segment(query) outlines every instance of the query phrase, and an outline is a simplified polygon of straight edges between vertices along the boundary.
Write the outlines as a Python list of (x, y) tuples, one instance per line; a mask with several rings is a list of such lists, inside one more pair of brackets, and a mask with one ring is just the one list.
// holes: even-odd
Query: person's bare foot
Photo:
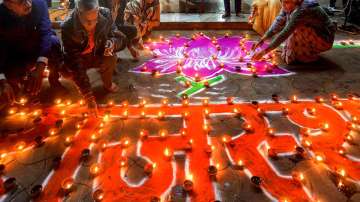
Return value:
[(106, 90), (110, 93), (116, 93), (119, 89), (119, 87), (114, 83), (112, 83), (112, 86), (110, 88), (104, 87), (105, 89)]
[(131, 46), (132, 47), (128, 47), (128, 49), (133, 58), (133, 61), (139, 61), (139, 52), (136, 50)]

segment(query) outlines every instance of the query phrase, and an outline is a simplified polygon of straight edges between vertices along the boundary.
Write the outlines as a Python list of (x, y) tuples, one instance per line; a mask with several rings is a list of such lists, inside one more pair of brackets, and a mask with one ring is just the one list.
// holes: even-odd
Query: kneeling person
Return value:
[(112, 78), (117, 59), (114, 53), (119, 50), (124, 49), (125, 45), (124, 40), (114, 24), (109, 10), (105, 8), (100, 8), (97, 0), (77, 0), (74, 11), (64, 23), (62, 27), (62, 37), (65, 54), (65, 65), (72, 73), (72, 78), (87, 102), (90, 110), (96, 113), (96, 102), (91, 89), (91, 85), (86, 70), (92, 68), (98, 68), (105, 90), (111, 92), (115, 92), (119, 89), (116, 84), (112, 82)]
[(59, 76), (57, 71), (62, 59), (61, 44), (55, 33), (51, 28), (51, 23), (49, 19), (47, 4), (42, 0), (5, 0), (0, 5), (0, 80), (1, 102), (13, 103), (16, 94), (20, 94), (31, 96), (30, 99), (36, 98), (41, 88), (44, 68), (48, 65), (50, 70), (49, 81), (52, 87), (62, 87), (58, 80)]

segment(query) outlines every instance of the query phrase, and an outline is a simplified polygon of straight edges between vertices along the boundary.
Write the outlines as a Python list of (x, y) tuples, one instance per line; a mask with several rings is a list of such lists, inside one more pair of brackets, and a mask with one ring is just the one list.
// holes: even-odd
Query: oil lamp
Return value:
[(55, 99), (55, 103), (56, 105), (60, 105), (62, 102), (63, 101), (59, 98), (57, 99)]
[(296, 95), (293, 95), (291, 98), (291, 102), (293, 103), (297, 103), (298, 101), (298, 99)]
[(70, 193), (74, 187), (74, 180), (71, 178), (67, 178), (63, 180), (61, 184), (62, 189), (66, 195), (67, 194)]
[(166, 159), (167, 160), (171, 160), (172, 158), (172, 152), (166, 147), (164, 150), (164, 155)]
[(316, 112), (316, 108), (312, 107), (313, 108), (307, 108), (307, 113), (313, 116), (314, 116)]
[(190, 113), (186, 111), (182, 113), (182, 115), (183, 119), (188, 120), (188, 119), (190, 115)]
[(234, 103), (234, 98), (232, 97), (227, 97), (226, 101), (227, 99), (227, 102), (228, 105), (233, 105)]
[(151, 175), (153, 171), (156, 167), (156, 163), (147, 163), (144, 167), (144, 173), (149, 176)]
[(186, 192), (190, 194), (191, 192), (192, 194), (193, 188), (193, 178), (192, 174), (188, 174), (186, 177), (185, 181), (183, 183), (183, 187)]
[(204, 106), (208, 106), (209, 102), (209, 99), (206, 98), (202, 100), (203, 107)]
[(99, 174), (101, 171), (101, 166), (99, 164), (95, 163), (90, 166), (90, 170), (89, 170), (91, 175), (95, 176)]
[(140, 108), (141, 107), (145, 107), (145, 106), (147, 103), (148, 102), (144, 99), (141, 99), (139, 103)]
[(80, 106), (84, 106), (86, 102), (84, 101), (86, 100), (81, 99), (80, 101), (79, 99), (79, 104)]
[(316, 98), (315, 96), (315, 101), (318, 103), (324, 103), (325, 102), (324, 98), (323, 98), (319, 96), (317, 96)]
[(143, 141), (144, 140), (148, 138), (148, 131), (144, 130), (141, 130), (140, 133), (140, 137)]
[(15, 146), (16, 150), (19, 151), (23, 151), (25, 149), (26, 145), (27, 144), (23, 141), (18, 142)]
[(72, 101), (70, 100), (68, 100), (64, 103), (68, 106), (70, 106), (72, 103)]
[(343, 168), (339, 169), (338, 168), (337, 172), (341, 177), (345, 177), (346, 176), (346, 172), (345, 169), (341, 169)]
[(167, 100), (169, 99), (165, 98), (163, 99), (162, 100), (162, 105), (165, 106), (163, 107), (168, 106), (169, 101)]
[(324, 157), (321, 155), (320, 154), (316, 154), (315, 157), (316, 162), (323, 162), (324, 161)]
[(189, 105), (189, 100), (187, 98), (182, 100), (182, 104), (185, 108), (186, 107)]
[(273, 136), (275, 133), (275, 129), (273, 128), (268, 128), (267, 133), (269, 136)]
[(165, 113), (163, 111), (159, 111), (158, 114), (158, 118), (159, 120), (163, 120), (165, 117)]
[(73, 140), (73, 136), (67, 136), (65, 139), (65, 144), (64, 142), (65, 146), (70, 146), (72, 144)]
[(159, 136), (163, 139), (165, 139), (167, 136), (168, 135), (168, 131), (164, 129), (163, 129), (159, 131)]
[(98, 189), (93, 193), (92, 197), (95, 202), (99, 202), (103, 200), (105, 195), (104, 191), (102, 189)]
[(24, 97), (21, 97), (19, 101), (19, 102), (21, 105), (25, 105), (27, 103), (28, 99)]
[(17, 112), (17, 108), (13, 107), (9, 109), (8, 114), (12, 115), (16, 113)]

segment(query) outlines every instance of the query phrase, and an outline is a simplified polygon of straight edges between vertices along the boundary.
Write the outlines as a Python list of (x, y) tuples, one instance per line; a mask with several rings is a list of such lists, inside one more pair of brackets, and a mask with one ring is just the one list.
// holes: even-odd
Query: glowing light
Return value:
[(346, 175), (346, 173), (345, 169), (339, 169), (338, 172), (339, 175), (343, 177), (347, 176)]
[(240, 166), (244, 166), (244, 164), (242, 160), (238, 160), (237, 165)]
[(141, 99), (139, 105), (141, 107), (145, 107), (147, 103), (148, 102), (144, 99)]
[(272, 136), (273, 134), (274, 136), (275, 130), (274, 128), (268, 128), (268, 135)]
[(185, 120), (188, 119), (188, 118), (190, 114), (189, 112), (185, 111), (182, 115), (182, 116)]
[(20, 111), (19, 114), (21, 116), (26, 116), (26, 112), (24, 111)]
[(161, 138), (166, 138), (168, 134), (168, 131), (164, 129), (162, 130), (161, 131), (160, 129), (159, 134)]
[(26, 143), (23, 141), (19, 142), (15, 145), (15, 147), (17, 151), (21, 151), (26, 147)]
[(323, 100), (325, 99), (319, 96), (318, 96), (315, 98), (316, 102), (320, 103), (324, 103), (325, 100)]
[(103, 118), (104, 123), (105, 122), (108, 122), (110, 119), (110, 115), (109, 114), (105, 114)]
[(318, 162), (323, 162), (324, 161), (324, 157), (321, 155), (317, 154), (315, 157), (315, 160)]
[(50, 136), (56, 135), (58, 133), (58, 129), (54, 128), (51, 128), (49, 131)]
[(64, 116), (65, 114), (66, 116), (66, 110), (61, 110), (60, 113), (60, 115)]
[(193, 181), (193, 175), (191, 174), (187, 174), (186, 176), (186, 180)]
[(295, 95), (294, 94), (291, 98), (291, 100), (293, 103), (297, 103), (298, 101), (298, 97)]
[(70, 145), (73, 141), (73, 136), (69, 136), (65, 138), (65, 143), (66, 145)]
[(307, 108), (307, 112), (311, 115), (315, 115), (316, 111), (316, 108), (312, 108), (314, 107), (310, 108)]
[(130, 141), (127, 139), (126, 138), (123, 142), (122, 146), (126, 148), (127, 147), (130, 145)]
[(103, 191), (100, 189), (96, 190), (93, 194), (93, 198), (95, 202), (99, 202), (103, 200), (105, 195), (104, 191)]
[(21, 105), (25, 105), (27, 103), (28, 99), (24, 97), (20, 98), (19, 102)]
[(94, 132), (91, 136), (91, 140), (93, 141), (97, 141), (99, 138), (99, 134), (95, 133)]
[(167, 106), (169, 102), (167, 98), (163, 98), (165, 99), (162, 99), (162, 104), (163, 106)]
[(66, 103), (67, 106), (69, 106), (73, 103), (72, 102), (71, 100), (67, 100)]
[(95, 163), (96, 164), (92, 164), (90, 167), (90, 173), (95, 176), (96, 175), (98, 175), (100, 173), (101, 169), (100, 165)]
[(114, 106), (114, 101), (113, 100), (109, 100), (107, 104), (108, 107), (110, 107)]
[(17, 111), (17, 109), (15, 108), (10, 108), (8, 112), (11, 116), (12, 115), (16, 113)]
[(329, 130), (330, 126), (328, 123), (323, 123), (322, 126), (322, 130), (327, 131)]
[(209, 102), (209, 99), (206, 98), (205, 100), (204, 98), (202, 102), (203, 106), (208, 106)]
[(182, 102), (182, 105), (185, 107), (189, 105), (189, 100), (188, 99), (184, 99)]
[(146, 118), (146, 112), (145, 111), (141, 111), (141, 116), (142, 118)]
[(158, 119), (164, 119), (165, 115), (166, 114), (162, 111), (159, 111), (158, 114)]
[(167, 148), (165, 148), (164, 153), (165, 156), (168, 160), (171, 159), (172, 156), (172, 152)]
[(86, 100), (81, 99), (80, 101), (79, 99), (79, 104), (80, 106), (84, 106), (86, 102), (84, 101)]
[(35, 116), (35, 117), (40, 115), (41, 114), (41, 110), (37, 110), (33, 111), (32, 115)]
[(71, 178), (67, 178), (65, 179), (64, 179), (61, 186), (63, 190), (67, 191), (71, 190), (74, 184), (74, 180)]

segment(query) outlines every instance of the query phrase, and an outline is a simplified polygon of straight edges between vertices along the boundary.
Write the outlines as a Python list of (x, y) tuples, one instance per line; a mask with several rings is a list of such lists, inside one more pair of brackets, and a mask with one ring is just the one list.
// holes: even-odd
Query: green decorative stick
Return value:
[(184, 94), (188, 96), (189, 97), (194, 95), (200, 92), (209, 87), (211, 87), (218, 84), (222, 82), (226, 79), (224, 75), (220, 75), (207, 79), (198, 82), (194, 81), (191, 79), (184, 76), (180, 76), (175, 78), (176, 81), (184, 84), (185, 86), (187, 82), (191, 86), (189, 87), (185, 90), (177, 94), (178, 97), (182, 97)]

